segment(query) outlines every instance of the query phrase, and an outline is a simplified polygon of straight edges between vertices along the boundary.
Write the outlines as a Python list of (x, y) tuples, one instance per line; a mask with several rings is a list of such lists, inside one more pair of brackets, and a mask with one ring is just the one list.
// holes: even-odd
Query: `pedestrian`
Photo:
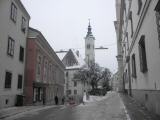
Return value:
[(62, 98), (62, 103), (64, 106), (65, 99), (64, 95)]
[(55, 104), (58, 105), (58, 98), (59, 97), (55, 96)]

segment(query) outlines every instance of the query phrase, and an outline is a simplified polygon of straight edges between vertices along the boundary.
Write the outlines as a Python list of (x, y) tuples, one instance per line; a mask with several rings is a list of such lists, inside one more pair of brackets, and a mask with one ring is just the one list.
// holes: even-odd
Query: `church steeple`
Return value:
[(92, 34), (92, 28), (90, 22), (90, 18), (89, 21), (87, 34), (85, 38), (85, 60), (88, 66), (90, 66), (95, 63), (95, 59), (94, 46), (94, 41), (95, 39), (93, 35)]
[(86, 37), (86, 38), (89, 37), (93, 37), (92, 33), (92, 29), (90, 23), (90, 18), (89, 20), (88, 31)]

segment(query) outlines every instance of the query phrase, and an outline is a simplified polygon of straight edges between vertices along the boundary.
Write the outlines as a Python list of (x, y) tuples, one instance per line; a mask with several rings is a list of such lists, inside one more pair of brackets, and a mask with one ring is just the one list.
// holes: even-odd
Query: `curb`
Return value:
[(13, 116), (18, 114), (25, 113), (25, 112), (33, 110), (34, 109), (29, 109), (19, 112), (6, 115), (2, 115), (0, 118), (1, 119), (2, 119)]
[(22, 114), (26, 112), (34, 111), (38, 111), (47, 109), (56, 107), (60, 107), (58, 106), (42, 106), (38, 108), (29, 108), (23, 111), (21, 111), (14, 113), (9, 114), (0, 116), (0, 119), (4, 119), (9, 117), (14, 116), (18, 114)]
[(127, 110), (118, 92), (118, 96), (120, 97), (120, 101), (123, 107), (127, 120), (131, 120), (131, 119)]

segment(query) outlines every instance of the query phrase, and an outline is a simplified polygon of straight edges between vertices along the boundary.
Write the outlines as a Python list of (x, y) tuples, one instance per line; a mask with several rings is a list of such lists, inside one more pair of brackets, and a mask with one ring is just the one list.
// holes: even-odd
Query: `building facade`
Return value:
[(117, 71), (112, 77), (110, 85), (111, 85), (113, 91), (119, 91), (119, 76)]
[(28, 29), (30, 17), (28, 13), (22, 4), (20, 0), (0, 0), (0, 51), (0, 108), (8, 107), (16, 105), (17, 99), (17, 95), (23, 95), (24, 74), (26, 54), (26, 40), (28, 32)]
[(121, 0), (120, 13), (119, 11), (120, 17), (120, 27), (119, 31), (121, 34), (121, 36), (119, 40), (121, 47), (120, 51), (122, 52), (123, 58), (123, 74), (124, 88), (130, 96), (134, 97), (137, 100), (142, 104), (146, 106), (146, 108), (152, 112), (157, 114), (160, 115), (160, 75), (159, 73), (160, 69), (160, 28), (160, 1), (158, 0)]
[[(72, 100), (77, 104), (81, 103), (83, 100), (84, 92), (85, 92), (87, 88), (87, 84), (86, 84), (80, 80), (74, 77), (77, 72), (84, 67), (86, 67), (85, 61), (82, 58), (79, 52), (80, 51), (78, 51), (71, 49), (63, 56), (62, 61), (66, 68), (65, 73), (65, 89), (64, 93), (66, 98), (66, 100)], [(59, 57), (60, 55), (62, 53), (58, 54)]]
[(27, 44), (27, 51), (26, 68), (25, 89), (24, 91), (25, 95), (25, 104), (29, 105), (32, 104), (36, 104), (34, 105), (41, 104), (53, 104), (55, 103), (54, 99), (56, 95), (57, 96), (59, 100), (59, 104), (61, 104), (62, 98), (64, 95), (64, 70), (65, 68), (63, 64), (42, 34), (41, 32), (35, 29), (31, 28), (29, 28)]
[(116, 73), (118, 78), (119, 85), (118, 86), (118, 90), (119, 92), (123, 92), (124, 90), (123, 85), (124, 87), (123, 83), (124, 85), (123, 78), (123, 58), (122, 51), (121, 40), (122, 30), (121, 32), (122, 22), (121, 24), (122, 20), (120, 19), (123, 19), (119, 16), (121, 16), (121, 11), (120, 13), (121, 9), (121, 0), (116, 0), (116, 16), (117, 20), (115, 21), (114, 22), (116, 32), (117, 42), (117, 56), (116, 56), (118, 64), (118, 72)]

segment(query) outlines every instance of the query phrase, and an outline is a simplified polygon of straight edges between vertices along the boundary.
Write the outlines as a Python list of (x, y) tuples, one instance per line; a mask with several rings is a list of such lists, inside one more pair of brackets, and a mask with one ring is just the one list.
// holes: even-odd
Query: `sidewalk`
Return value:
[(129, 114), (131, 120), (160, 120), (160, 117), (152, 114), (144, 107), (138, 102), (131, 97), (128, 96), (122, 93), (119, 93), (120, 96), (124, 104), (126, 109), (127, 109), (127, 113)]
[(14, 107), (5, 108), (0, 110), (0, 119), (3, 119), (14, 115), (21, 114), (26, 112), (35, 111), (43, 110), (55, 107), (59, 107), (55, 105), (47, 105), (43, 106), (45, 105), (41, 105), (39, 106), (28, 106)]

